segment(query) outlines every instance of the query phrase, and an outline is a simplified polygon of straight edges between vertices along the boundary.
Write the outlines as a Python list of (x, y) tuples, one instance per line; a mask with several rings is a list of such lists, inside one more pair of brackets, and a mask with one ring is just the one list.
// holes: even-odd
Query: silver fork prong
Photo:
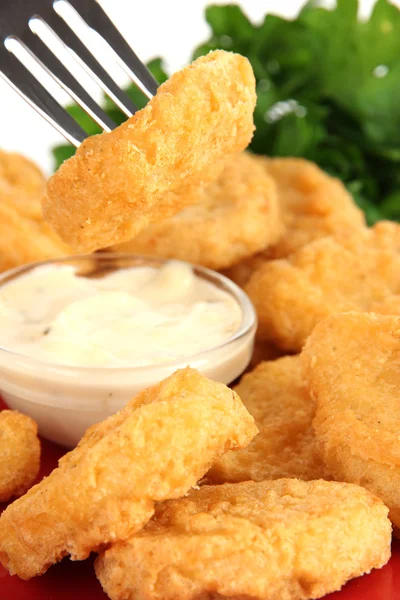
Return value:
[(69, 51), (73, 51), (73, 56), (105, 93), (128, 118), (136, 112), (137, 108), (126, 93), (122, 91), (96, 58), (92, 54), (73, 31), (61, 18), (57, 13), (51, 13), (46, 16), (45, 22), (52, 30), (57, 37), (65, 44)]
[[(52, 51), (48, 49), (43, 40), (28, 29), (23, 32), (20, 40), (26, 49), (47, 72), (94, 121), (105, 131), (110, 131), (115, 128), (116, 124), (114, 122), (92, 98), (71, 73), (65, 67), (57, 56)], [(29, 20), (30, 26), (34, 19)]]
[(0, 76), (64, 137), (77, 148), (83, 140), (87, 137), (87, 133), (78, 124), (41, 84), (19, 60), (16, 56), (6, 50), (4, 46), (0, 44), (0, 61), (1, 67)]
[(132, 80), (150, 100), (156, 94), (158, 86), (157, 82), (147, 68), (140, 60), (96, 0), (62, 0), (56, 0), (57, 3), (62, 2), (67, 4), (74, 9), (76, 15), (99, 34), (108, 44), (113, 51), (120, 65)]

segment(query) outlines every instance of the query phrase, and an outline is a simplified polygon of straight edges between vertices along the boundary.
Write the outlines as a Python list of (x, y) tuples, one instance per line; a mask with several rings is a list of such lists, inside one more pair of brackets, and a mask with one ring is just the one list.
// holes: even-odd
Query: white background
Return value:
[[(169, 73), (176, 70), (188, 62), (192, 49), (200, 42), (206, 39), (209, 33), (203, 15), (205, 6), (209, 3), (205, 0), (99, 0), (122, 33), (143, 61), (156, 56), (165, 57)], [(2, 80), (0, 82), (0, 148), (20, 152), (34, 159), (46, 172), (50, 172), (52, 167), (50, 149), (54, 144), (64, 142), (62, 138)], [(250, 17), (257, 22), (267, 12), (273, 12), (292, 18), (304, 3), (304, 0), (242, 0), (235, 2), (241, 5)], [(371, 10), (374, 0), (361, 0), (360, 6), (363, 17)], [(400, 5), (400, 0), (391, 0), (396, 4)], [(225, 4), (220, 2), (214, 0), (214, 3)], [(327, 0), (325, 4), (333, 4)]]

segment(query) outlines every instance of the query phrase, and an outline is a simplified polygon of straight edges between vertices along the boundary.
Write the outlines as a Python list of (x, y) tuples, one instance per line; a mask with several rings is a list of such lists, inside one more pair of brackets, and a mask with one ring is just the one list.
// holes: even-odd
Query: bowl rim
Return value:
[(138, 372), (143, 373), (157, 369), (172, 368), (175, 364), (178, 369), (184, 364), (198, 362), (208, 357), (208, 355), (228, 347), (257, 329), (257, 317), (255, 309), (249, 297), (239, 286), (227, 277), (218, 272), (200, 265), (190, 263), (182, 260), (148, 256), (126, 252), (117, 252), (101, 251), (93, 254), (81, 254), (29, 263), (6, 271), (0, 275), (0, 287), (39, 267), (50, 265), (67, 264), (88, 261), (110, 262), (116, 260), (136, 261), (143, 266), (160, 266), (170, 262), (176, 262), (190, 266), (196, 275), (215, 284), (233, 297), (241, 309), (242, 319), (238, 329), (226, 340), (220, 344), (212, 346), (194, 354), (167, 361), (140, 366), (80, 366), (47, 361), (35, 358), (33, 356), (12, 350), (0, 344), (0, 354), (12, 358), (28, 361), (30, 365), (71, 374), (81, 372), (94, 374), (105, 371), (109, 373)]

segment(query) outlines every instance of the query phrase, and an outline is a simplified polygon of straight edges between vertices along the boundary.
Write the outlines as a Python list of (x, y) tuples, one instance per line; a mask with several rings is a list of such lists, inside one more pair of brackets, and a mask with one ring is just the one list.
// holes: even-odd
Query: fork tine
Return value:
[(47, 24), (67, 47), (74, 51), (79, 60), (79, 64), (86, 69), (89, 74), (103, 90), (128, 118), (132, 116), (138, 109), (126, 93), (122, 91), (99, 62), (92, 54), (68, 25), (64, 22), (60, 16), (55, 13), (51, 12), (44, 20)]
[(156, 93), (158, 86), (157, 82), (146, 66), (142, 63), (96, 0), (62, 0), (57, 0), (57, 2), (64, 2), (72, 7), (78, 16), (82, 19), (104, 39), (116, 53), (123, 68), (129, 76), (150, 100)]
[(77, 148), (88, 135), (67, 112), (37, 80), (30, 72), (12, 53), (8, 52), (2, 44), (0, 44), (0, 66), (1, 64), (0, 76), (56, 129), (72, 144)]
[(105, 131), (110, 131), (116, 127), (114, 121), (106, 114), (56, 56), (50, 51), (42, 40), (29, 30), (25, 30), (20, 38), (26, 47), (30, 52), (57, 82), (85, 112), (90, 115), (97, 124)]

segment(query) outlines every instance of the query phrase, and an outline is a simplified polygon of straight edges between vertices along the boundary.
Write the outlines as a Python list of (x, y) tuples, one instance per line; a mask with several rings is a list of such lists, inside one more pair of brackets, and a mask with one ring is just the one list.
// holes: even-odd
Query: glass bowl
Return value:
[[(252, 356), (256, 326), (256, 315), (252, 304), (246, 294), (232, 281), (218, 273), (199, 266), (192, 265), (195, 274), (228, 293), (235, 299), (241, 308), (242, 320), (236, 332), (220, 345), (208, 348), (200, 353), (176, 361), (138, 367), (82, 367), (54, 364), (23, 355), (1, 345), (1, 330), (0, 335), (0, 359), (1, 393), (8, 406), (32, 417), (38, 424), (40, 434), (48, 440), (70, 448), (76, 445), (87, 428), (119, 410), (140, 391), (164, 379), (178, 369), (191, 366), (209, 378), (227, 384), (231, 383), (245, 370)], [(29, 264), (6, 272), (0, 276), (0, 287), (43, 265), (73, 265), (81, 277), (100, 277), (120, 269), (138, 266), (150, 266), (158, 268), (170, 261), (166, 260), (120, 253), (98, 253), (93, 255), (72, 257)]]

